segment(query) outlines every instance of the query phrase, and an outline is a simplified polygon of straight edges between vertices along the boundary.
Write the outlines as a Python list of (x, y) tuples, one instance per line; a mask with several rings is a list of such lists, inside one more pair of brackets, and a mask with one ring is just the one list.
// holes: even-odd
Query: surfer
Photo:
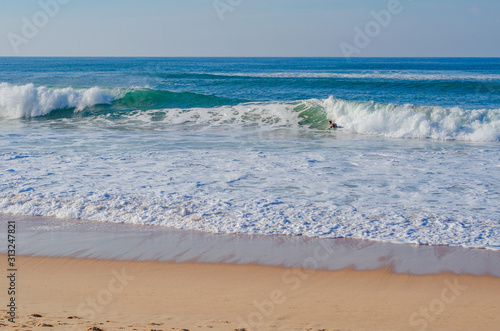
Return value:
[(328, 128), (332, 129), (333, 128), (337, 128), (338, 126), (335, 122), (329, 121), (329, 123), (330, 127)]

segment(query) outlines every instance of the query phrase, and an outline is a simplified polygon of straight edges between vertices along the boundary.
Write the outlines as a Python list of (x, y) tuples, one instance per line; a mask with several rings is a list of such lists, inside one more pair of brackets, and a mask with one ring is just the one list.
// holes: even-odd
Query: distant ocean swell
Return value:
[(228, 72), (214, 73), (155, 73), (144, 73), (144, 75), (151, 77), (156, 77), (170, 79), (233, 79), (256, 78), (326, 78), (353, 79), (380, 79), (387, 80), (420, 81), (434, 81), (459, 82), (468, 81), (472, 82), (476, 81), (485, 82), (498, 82), (500, 75), (490, 74), (466, 75), (427, 74), (417, 73), (340, 73), (310, 72), (272, 72), (268, 73), (262, 72), (242, 72), (232, 73)]
[(328, 120), (334, 120), (346, 130), (355, 133), (397, 138), (474, 141), (500, 141), (500, 109), (477, 109), (447, 108), (435, 106), (425, 106), (386, 104), (373, 102), (345, 100), (334, 98), (281, 102), (277, 101), (253, 102), (188, 92), (175, 92), (142, 88), (117, 89), (96, 87), (80, 89), (71, 87), (57, 88), (41, 86), (0, 83), (0, 120), (41, 117), (49, 119), (58, 118), (95, 118), (112, 116), (124, 120), (133, 119), (135, 123), (139, 120), (146, 123), (153, 121), (167, 125), (184, 124), (188, 123), (208, 125), (239, 124), (243, 125), (254, 124), (275, 127), (289, 126), (316, 129), (327, 129)]

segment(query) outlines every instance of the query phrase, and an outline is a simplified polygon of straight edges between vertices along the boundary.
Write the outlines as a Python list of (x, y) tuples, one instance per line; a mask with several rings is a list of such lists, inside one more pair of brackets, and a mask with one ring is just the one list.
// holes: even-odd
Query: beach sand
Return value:
[[(427, 275), (396, 274), (387, 269), (360, 271), (349, 269), (333, 271), (284, 268), (267, 266), (196, 263), (178, 263), (147, 261), (122, 261), (70, 258), (17, 256), (17, 313), (16, 324), (9, 323), (5, 304), (7, 300), (3, 294), (0, 324), (11, 329), (30, 330), (43, 329), (66, 330), (86, 330), (95, 327), (104, 330), (350, 330), (492, 330), (500, 328), (500, 278), (489, 276), (458, 275), (450, 273)], [(0, 255), (1, 267), (6, 270), (7, 255)], [(6, 277), (2, 277), (0, 288), (4, 291), (8, 286)]]

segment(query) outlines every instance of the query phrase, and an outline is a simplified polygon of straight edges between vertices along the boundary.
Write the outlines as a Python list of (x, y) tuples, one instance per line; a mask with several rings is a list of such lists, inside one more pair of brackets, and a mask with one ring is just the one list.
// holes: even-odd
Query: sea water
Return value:
[[(500, 59), (383, 59), (297, 58), (0, 58), (0, 213), (164, 226), (220, 233), (279, 234), (334, 238), (343, 237), (402, 243), (438, 244), (500, 249)], [(328, 120), (336, 121), (341, 128), (329, 131)]]

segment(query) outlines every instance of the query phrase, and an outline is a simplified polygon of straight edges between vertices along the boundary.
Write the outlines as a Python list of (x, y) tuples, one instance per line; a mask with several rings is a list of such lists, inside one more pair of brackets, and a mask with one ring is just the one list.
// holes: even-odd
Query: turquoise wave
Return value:
[(475, 141), (500, 141), (500, 109), (465, 109), (457, 107), (419, 106), (408, 104), (403, 105), (329, 98), (292, 101), (277, 101), (249, 102), (245, 100), (232, 99), (190, 92), (176, 92), (143, 88), (131, 89), (101, 89), (96, 87), (88, 89), (35, 87), (31, 84), (20, 86), (15, 86), (2, 83), (0, 87), (0, 118), (6, 119), (23, 118), (44, 120), (48, 119), (75, 118), (116, 120), (121, 125), (128, 125), (149, 127), (154, 121), (160, 130), (165, 126), (191, 123), (200, 126), (234, 125), (276, 127), (298, 127), (314, 129), (327, 129), (329, 120), (335, 121), (347, 131), (359, 134), (377, 135), (395, 138), (404, 138)]
[(241, 99), (233, 99), (190, 92), (176, 92), (143, 88), (128, 89), (92, 88), (78, 88), (66, 87), (58, 88), (41, 86), (36, 88), (33, 84), (21, 85), (13, 85), (5, 83), (0, 83), (0, 119), (32, 118), (39, 117), (49, 118), (70, 117), (86, 117), (106, 114), (117, 115), (122, 115), (134, 110), (170, 109), (175, 108), (209, 108), (235, 105), (248, 101)]

